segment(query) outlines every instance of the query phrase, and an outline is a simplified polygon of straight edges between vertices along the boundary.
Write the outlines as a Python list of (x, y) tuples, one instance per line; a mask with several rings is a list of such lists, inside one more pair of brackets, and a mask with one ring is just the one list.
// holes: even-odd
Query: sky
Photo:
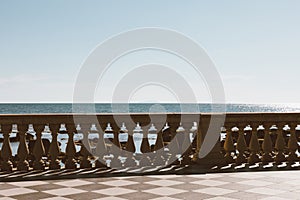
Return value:
[[(199, 44), (206, 52), (215, 65), (223, 84), (226, 103), (300, 103), (299, 77), (300, 73), (300, 0), (261, 0), (247, 1), (221, 0), (203, 1), (199, 0), (189, 1), (169, 0), (103, 1), (99, 0), (81, 1), (76, 0), (18, 1), (0, 0), (0, 102), (73, 102), (73, 94), (76, 81), (83, 64), (90, 54), (99, 44), (115, 35), (134, 29), (146, 27), (154, 27), (176, 31), (190, 38)], [(195, 92), (197, 102), (211, 102), (211, 95), (209, 90), (205, 85), (205, 79), (200, 80), (195, 75), (188, 64), (173, 55), (158, 51), (145, 50), (124, 56), (112, 65), (105, 77), (99, 81), (99, 85), (95, 91), (95, 102), (108, 102), (117, 101), (114, 95), (115, 88), (129, 71), (145, 64), (157, 63), (169, 66), (173, 70), (181, 74), (184, 80), (189, 83)], [(158, 84), (149, 84), (144, 86), (136, 85), (135, 90), (130, 93), (128, 101), (133, 102), (176, 102), (178, 94)], [(181, 82), (172, 80), (176, 88), (180, 88)], [(140, 76), (148, 76), (145, 74), (136, 74)], [(126, 87), (126, 82), (121, 84)]]

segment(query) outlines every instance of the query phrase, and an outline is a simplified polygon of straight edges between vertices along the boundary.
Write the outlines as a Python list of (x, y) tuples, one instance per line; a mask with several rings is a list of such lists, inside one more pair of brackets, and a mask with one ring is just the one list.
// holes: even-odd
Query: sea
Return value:
[(172, 113), (176, 112), (183, 113), (195, 113), (199, 112), (203, 113), (220, 112), (226, 112), (230, 113), (235, 112), (300, 112), (300, 104), (211, 104), (207, 103), (193, 104), (165, 103), (116, 103), (112, 104), (108, 103), (83, 104), (61, 103), (2, 103), (0, 106), (0, 114), (18, 114), (41, 113)]

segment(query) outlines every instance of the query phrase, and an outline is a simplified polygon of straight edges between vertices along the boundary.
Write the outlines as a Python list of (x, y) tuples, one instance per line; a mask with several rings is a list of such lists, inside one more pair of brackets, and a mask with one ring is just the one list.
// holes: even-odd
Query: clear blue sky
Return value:
[[(300, 25), (300, 1), (296, 0), (218, 1), (196, 1), (157, 0), (147, 1), (143, 0), (131, 1), (79, 1), (73, 0), (29, 1), (19, 1), (1, 0), (0, 5), (0, 102), (71, 102), (75, 79), (82, 63), (93, 48), (109, 37), (124, 31), (140, 27), (160, 27), (176, 30), (192, 38), (204, 47), (209, 55), (214, 61), (223, 81), (227, 102), (260, 103), (300, 103)], [(141, 94), (137, 101), (143, 101)]]

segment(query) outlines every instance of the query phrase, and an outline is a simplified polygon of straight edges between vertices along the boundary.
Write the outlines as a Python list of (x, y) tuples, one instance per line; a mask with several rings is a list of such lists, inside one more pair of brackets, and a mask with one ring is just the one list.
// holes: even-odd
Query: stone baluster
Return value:
[(247, 149), (247, 147), (246, 140), (245, 140), (243, 128), (245, 126), (239, 125), (241, 126), (238, 126), (239, 131), (238, 132), (238, 136), (236, 150), (237, 148), (238, 154), (236, 160), (236, 164), (237, 166), (247, 162), (246, 156), (245, 153)]
[(235, 152), (234, 143), (233, 145), (232, 131), (227, 129), (229, 128), (225, 126), (224, 127), (226, 130), (226, 136), (224, 145), (225, 155), (225, 161), (227, 165), (234, 163), (234, 160), (232, 156), (232, 153)]
[(162, 133), (162, 128), (157, 134), (157, 138), (154, 148), (153, 148), (155, 153), (153, 164), (153, 165), (157, 166), (161, 166), (165, 164), (165, 162), (163, 158), (164, 148)]
[(163, 144), (164, 148), (162, 152), (162, 156), (165, 163), (167, 163), (170, 157), (170, 152), (169, 145), (172, 139), (172, 137), (170, 127), (167, 121), (164, 127), (163, 126), (162, 132)]
[(60, 156), (60, 149), (58, 144), (57, 137), (60, 126), (60, 124), (52, 124), (51, 123), (50, 128), (52, 132), (52, 142), (50, 144), (48, 155), (48, 156), (50, 159), (49, 169), (50, 168), (52, 170), (60, 169), (61, 168), (59, 159), (58, 158), (59, 154)]
[(142, 141), (141, 150), (143, 154), (141, 156), (139, 164), (141, 166), (150, 166), (151, 164), (150, 157), (145, 154), (151, 152), (150, 145), (148, 139), (148, 132), (146, 131), (143, 132), (143, 137)]
[(126, 151), (125, 153), (126, 159), (124, 165), (124, 166), (129, 167), (135, 167), (136, 165), (136, 163), (133, 157), (133, 153), (135, 152), (135, 148), (132, 133), (133, 135), (133, 132), (134, 126), (131, 126), (129, 123), (128, 131), (129, 129), (128, 134), (128, 138), (127, 142), (125, 146)]
[(90, 125), (86, 124), (82, 124), (81, 127), (82, 132), (83, 134), (82, 145), (79, 153), (80, 155), (80, 167), (81, 169), (92, 168), (92, 165), (89, 159), (90, 153), (90, 148), (88, 138), (89, 131), (90, 129)]
[(283, 128), (283, 124), (279, 124), (278, 127), (277, 133), (277, 137), (275, 145), (275, 148), (277, 152), (275, 158), (275, 163), (278, 165), (283, 164), (281, 163), (286, 161), (286, 159), (284, 153), (285, 147), (286, 143), (285, 145), (285, 140), (282, 134)]
[(257, 132), (258, 124), (253, 123), (252, 125), (252, 129), (250, 142), (249, 145), (250, 155), (248, 159), (248, 162), (250, 166), (260, 162), (259, 154), (260, 152), (260, 147), (257, 135)]
[(103, 134), (104, 134), (103, 130), (101, 128), (97, 130), (101, 130), (99, 132), (99, 137), (96, 147), (96, 155), (98, 158), (96, 162), (96, 168), (101, 168), (106, 167), (105, 161), (104, 160), (104, 156), (107, 150), (105, 145), (104, 140)]
[[(188, 165), (192, 163), (191, 156), (193, 153), (193, 149), (192, 142), (190, 138), (190, 132), (188, 131), (187, 130), (184, 134), (184, 139), (182, 147), (182, 158), (181, 165), (184, 166)], [(190, 130), (192, 130), (191, 128)]]
[(66, 155), (65, 168), (68, 169), (76, 169), (77, 167), (77, 163), (75, 159), (76, 151), (76, 149), (74, 141), (74, 133), (78, 132), (77, 131), (76, 128), (74, 124), (71, 124), (67, 127), (66, 127), (68, 131), (67, 130), (68, 136), (68, 140), (66, 148)]
[(2, 128), (3, 138), (3, 143), (1, 151), (1, 156), (2, 160), (1, 167), (1, 171), (10, 172), (11, 172), (13, 168), (13, 164), (11, 160), (12, 158), (12, 152), (10, 144), (9, 137), (11, 129), (11, 126), (9, 125), (2, 125), (1, 130)]
[(126, 151), (133, 153), (135, 152), (135, 148), (133, 139), (132, 135), (132, 132), (133, 131), (129, 132), (128, 137), (128, 141), (126, 145)]
[[(118, 138), (119, 132), (118, 131), (114, 131), (113, 133), (114, 135), (113, 142), (113, 146), (114, 144), (116, 148), (117, 147), (121, 148), (120, 145), (119, 136)], [(118, 126), (114, 126), (114, 123), (112, 126), (113, 130), (117, 130), (119, 127)]]
[(45, 168), (45, 163), (43, 159), (42, 159), (45, 154), (45, 149), (42, 140), (42, 133), (44, 129), (44, 125), (36, 125), (34, 126), (36, 133), (36, 137), (37, 137), (33, 147), (33, 153), (32, 151), (34, 158), (33, 165), (33, 169), (36, 170), (44, 170)]
[(179, 146), (178, 137), (176, 133), (177, 128), (179, 127), (179, 123), (173, 124), (170, 123), (170, 128), (171, 140), (169, 144), (168, 143), (169, 153), (171, 154), (169, 158), (168, 159), (168, 164), (179, 165), (180, 163), (176, 156), (179, 151)]
[(159, 132), (158, 130), (157, 136), (157, 140), (154, 147), (154, 151), (157, 151), (163, 149), (164, 145), (163, 143), (162, 130), (160, 130)]
[(265, 165), (266, 165), (274, 161), (272, 154), (273, 148), (272, 140), (269, 130), (270, 132), (269, 128), (272, 126), (269, 124), (264, 124), (264, 139), (262, 145), (263, 154), (262, 157), (262, 164)]
[(288, 146), (289, 154), (287, 159), (289, 163), (289, 165), (291, 165), (298, 161), (299, 161), (299, 159), (296, 153), (296, 152), (298, 149), (298, 144), (295, 131), (296, 126), (293, 122), (290, 126), (290, 136), (288, 142)]
[(29, 152), (28, 145), (27, 147), (26, 139), (27, 125), (19, 125), (18, 128), (19, 140), (19, 144), (17, 152), (18, 161), (17, 164), (17, 170), (22, 171), (28, 171), (29, 169), (29, 164), (27, 160)]
[(276, 140), (277, 140), (277, 136), (278, 128), (276, 126), (272, 125), (270, 128), (270, 136), (272, 141), (273, 149), (275, 148)]
[(148, 133), (149, 132), (145, 131), (143, 133), (143, 138), (141, 148), (141, 152), (143, 153), (147, 153), (151, 152), (150, 146), (147, 135)]

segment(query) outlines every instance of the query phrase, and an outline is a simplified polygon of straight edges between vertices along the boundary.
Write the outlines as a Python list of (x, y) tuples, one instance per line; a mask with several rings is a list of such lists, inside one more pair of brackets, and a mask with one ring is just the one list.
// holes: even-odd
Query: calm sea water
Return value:
[(74, 105), (65, 103), (60, 104), (56, 103), (57, 104), (0, 104), (0, 113), (4, 114), (39, 113), (105, 113), (143, 113), (168, 112), (166, 113), (175, 112), (202, 112), (206, 113), (213, 112), (276, 112), (300, 112), (300, 105), (282, 104), (228, 104), (224, 105), (214, 104), (169, 104), (165, 103), (161, 104), (153, 103), (145, 103), (119, 104), (108, 104), (110, 103), (102, 104), (78, 104)]

